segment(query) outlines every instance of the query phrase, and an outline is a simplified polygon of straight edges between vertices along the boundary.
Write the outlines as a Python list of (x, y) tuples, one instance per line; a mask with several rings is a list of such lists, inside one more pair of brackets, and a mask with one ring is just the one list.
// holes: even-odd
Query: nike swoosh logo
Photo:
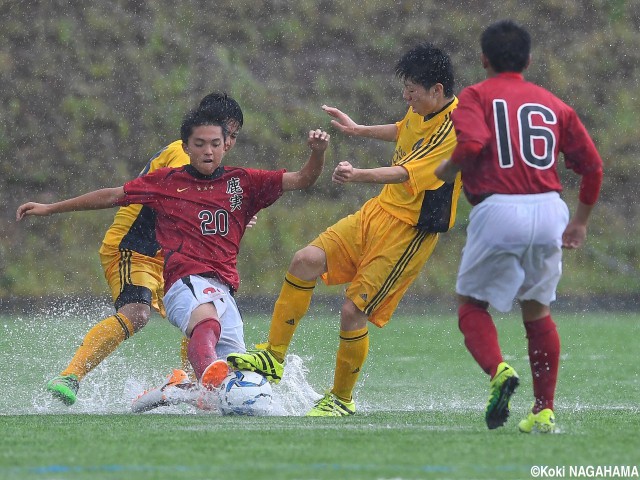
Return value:
[(178, 187), (177, 192), (180, 193), (187, 190), (190, 187), (185, 187), (187, 188), (181, 188), (183, 189), (179, 188)]

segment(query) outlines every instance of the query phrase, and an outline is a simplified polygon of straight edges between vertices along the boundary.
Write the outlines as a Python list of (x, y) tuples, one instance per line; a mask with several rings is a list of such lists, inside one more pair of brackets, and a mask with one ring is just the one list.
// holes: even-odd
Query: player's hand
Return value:
[(332, 175), (332, 180), (334, 183), (341, 184), (347, 183), (353, 180), (354, 174), (354, 167), (347, 161), (341, 161), (336, 167)]
[(347, 135), (356, 135), (356, 129), (358, 126), (358, 124), (352, 120), (349, 116), (338, 109), (334, 107), (323, 105), (322, 108), (327, 114), (334, 118), (330, 121), (332, 125), (343, 133)]
[(453, 183), (455, 180), (460, 168), (456, 165), (451, 162), (450, 159), (442, 161), (436, 168), (434, 172), (435, 176), (446, 183)]
[(323, 152), (327, 149), (330, 139), (330, 135), (326, 132), (320, 129), (318, 129), (309, 131), (308, 140), (308, 144), (310, 148), (314, 151), (319, 152)]
[(580, 248), (584, 244), (586, 237), (587, 229), (586, 225), (578, 222), (570, 221), (562, 235), (562, 247), (567, 249), (571, 249)]
[(24, 217), (29, 215), (44, 216), (50, 215), (49, 208), (49, 204), (44, 204), (29, 202), (18, 207), (16, 214), (16, 220), (19, 221), (23, 219)]
[(246, 226), (246, 228), (252, 228), (257, 222), (257, 218), (258, 218), (255, 214), (250, 220)]

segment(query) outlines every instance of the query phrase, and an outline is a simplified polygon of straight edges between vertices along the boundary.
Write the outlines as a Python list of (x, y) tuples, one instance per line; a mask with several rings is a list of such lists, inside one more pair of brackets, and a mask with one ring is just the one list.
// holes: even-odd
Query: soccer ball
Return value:
[(265, 377), (258, 373), (244, 370), (232, 371), (224, 380), (220, 386), (219, 395), (219, 406), (220, 412), (224, 415), (248, 415), (253, 416), (266, 415), (271, 411), (272, 393), (272, 389), (270, 384)]

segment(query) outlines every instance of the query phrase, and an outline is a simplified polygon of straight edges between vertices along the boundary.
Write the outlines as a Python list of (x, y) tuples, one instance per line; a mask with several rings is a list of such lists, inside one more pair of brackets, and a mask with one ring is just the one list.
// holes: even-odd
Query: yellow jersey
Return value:
[[(110, 227), (105, 234), (100, 252), (104, 253), (108, 250), (112, 252), (116, 250), (130, 250), (147, 256), (154, 257), (159, 254), (160, 247), (156, 240), (155, 231), (155, 214), (150, 208), (132, 204), (128, 206), (119, 208)], [(149, 161), (139, 175), (140, 176), (164, 167), (180, 167), (189, 163), (189, 158), (182, 148), (182, 140), (177, 140), (168, 145), (154, 155)]]
[(403, 183), (395, 184), (386, 184), (377, 198), (381, 207), (390, 214), (422, 231), (430, 233), (444, 232), (450, 229), (455, 221), (457, 203), (461, 190), (461, 182), (459, 174), (453, 184), (446, 184), (435, 176), (434, 171), (443, 160), (450, 158), (456, 144), (456, 136), (451, 119), (451, 113), (457, 106), (459, 99), (455, 98), (436, 114), (425, 117), (413, 112), (410, 107), (404, 118), (396, 124), (398, 131), (392, 166), (403, 166), (409, 174), (409, 179)]

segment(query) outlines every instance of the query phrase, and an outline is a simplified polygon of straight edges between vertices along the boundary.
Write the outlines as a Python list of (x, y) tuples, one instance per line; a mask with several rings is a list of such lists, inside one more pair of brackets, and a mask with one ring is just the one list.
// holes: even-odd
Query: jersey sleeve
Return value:
[(568, 117), (560, 148), (564, 155), (565, 163), (566, 167), (572, 170), (583, 177), (580, 187), (579, 197), (582, 202), (589, 205), (595, 204), (599, 195), (602, 181), (603, 171), (603, 165), (602, 160), (591, 138), (586, 129), (573, 109), (568, 109)]
[(586, 129), (575, 112), (570, 109), (563, 133), (560, 149), (563, 152), (566, 166), (580, 175), (594, 171), (602, 170), (602, 161), (592, 140)]
[(125, 197), (124, 197), (116, 203), (123, 206), (131, 204), (139, 204), (153, 206), (156, 200), (158, 192), (160, 191), (159, 182), (164, 176), (160, 171), (156, 171), (141, 176), (124, 184)]
[(435, 170), (441, 162), (449, 157), (453, 151), (456, 142), (449, 142), (449, 146), (444, 145), (439, 149), (418, 159), (409, 162), (402, 165), (407, 171), (409, 175), (409, 179), (404, 184), (407, 189), (413, 194), (423, 191), (430, 190), (434, 190), (440, 187), (444, 182), (435, 176)]
[(249, 213), (253, 215), (262, 209), (271, 205), (282, 196), (283, 192), (282, 185), (282, 180), (285, 169), (275, 171), (252, 169), (246, 169), (251, 179), (253, 190), (253, 210)]
[[(464, 144), (468, 143), (475, 144), (472, 149), (476, 151), (480, 150), (492, 140), (492, 134), (485, 118), (478, 92), (472, 88), (468, 87), (461, 92), (457, 108), (452, 113), (452, 119), (456, 134), (458, 144)], [(454, 163), (459, 164), (463, 157), (456, 157)]]

